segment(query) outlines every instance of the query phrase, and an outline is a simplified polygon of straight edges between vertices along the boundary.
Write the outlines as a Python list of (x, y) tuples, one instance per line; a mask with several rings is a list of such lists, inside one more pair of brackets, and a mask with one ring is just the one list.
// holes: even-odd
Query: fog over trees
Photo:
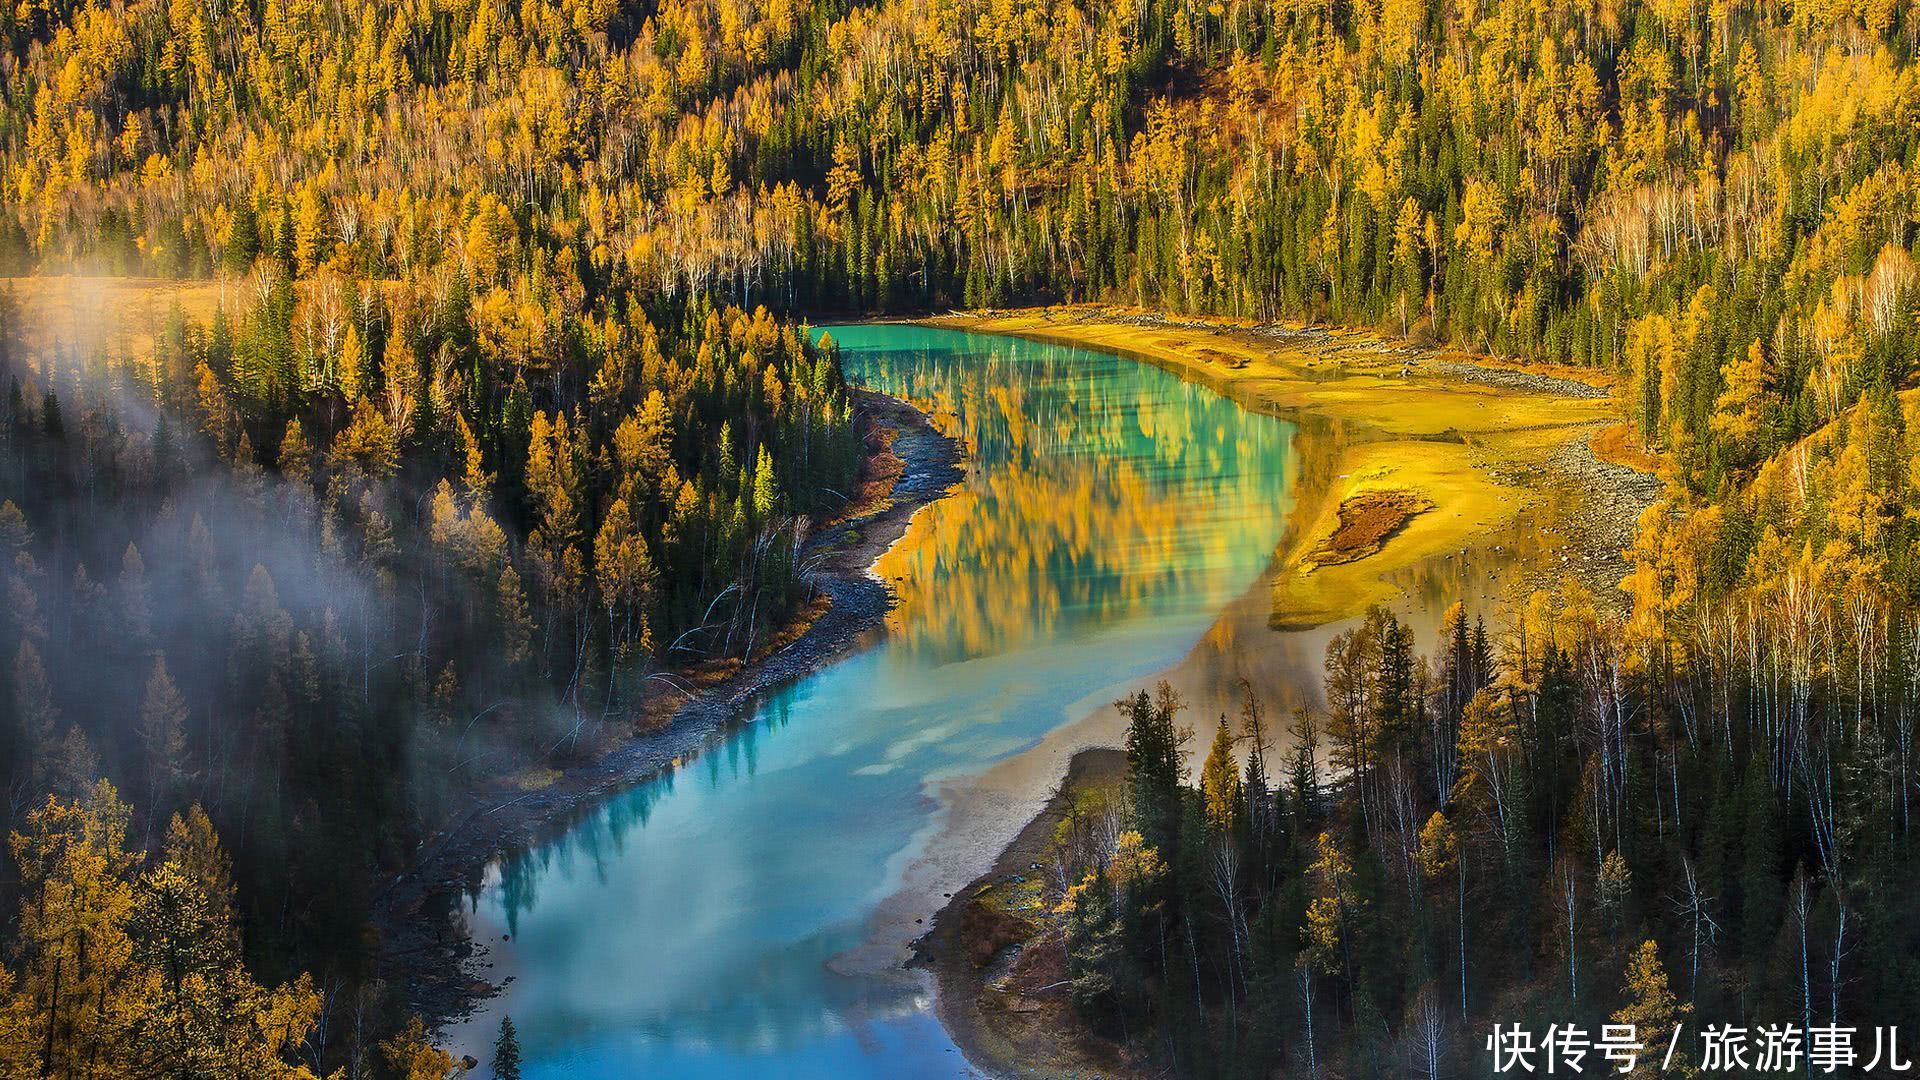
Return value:
[[(642, 316), (609, 326), (585, 399), (554, 399), (550, 386), (472, 384), (443, 370), (438, 390), (397, 360), (359, 392), (313, 387), (272, 407), (245, 387), (285, 361), (273, 306), (203, 325), (175, 313), (150, 358), (25, 343), (27, 316), (11, 310), (0, 512), (8, 602), (0, 643), (9, 657), (0, 762), (12, 826), (88, 834), (114, 821), (105, 859), (125, 877), (182, 812), (218, 834), (233, 868), (220, 904), (235, 904), (253, 969), (275, 979), (317, 978), (325, 1017), (387, 1007), (364, 944), (373, 895), (477, 780), (579, 760), (607, 738), (636, 730), (648, 677), (668, 666), (748, 654), (810, 593), (795, 556), (808, 516), (843, 504), (857, 465), (848, 400), (832, 354), (766, 314), (688, 304), (664, 335)], [(451, 351), (444, 324), (423, 322), (373, 339), (388, 356)], [(284, 1044), (330, 1064), (329, 1023)], [(6, 894), (31, 902), (34, 880), (9, 877)], [(392, 1022), (384, 1012), (353, 1038), (369, 1042)], [(117, 779), (118, 796), (96, 790), (101, 775)]]

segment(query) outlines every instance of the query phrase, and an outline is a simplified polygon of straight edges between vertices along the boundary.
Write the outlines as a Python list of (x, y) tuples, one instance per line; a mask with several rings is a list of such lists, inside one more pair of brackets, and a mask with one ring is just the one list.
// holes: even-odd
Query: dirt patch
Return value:
[(1433, 509), (1432, 501), (1415, 492), (1404, 490), (1367, 491), (1347, 498), (1338, 508), (1336, 529), (1311, 553), (1308, 561), (1317, 566), (1338, 565), (1353, 562), (1376, 553), (1415, 516)]
[(986, 968), (1011, 947), (1025, 942), (1041, 930), (1041, 926), (1016, 913), (1003, 904), (995, 903), (986, 895), (974, 895), (961, 908), (958, 940), (968, 959), (976, 968)]
[(1220, 350), (1201, 348), (1195, 350), (1195, 354), (1207, 363), (1221, 365), (1233, 370), (1238, 370), (1248, 366), (1249, 360), (1244, 357), (1232, 355)]

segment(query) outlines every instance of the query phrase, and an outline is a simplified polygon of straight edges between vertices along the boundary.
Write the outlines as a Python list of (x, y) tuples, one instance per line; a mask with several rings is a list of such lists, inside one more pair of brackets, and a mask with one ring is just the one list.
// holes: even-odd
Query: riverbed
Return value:
[(530, 1076), (969, 1076), (970, 1068), (934, 1017), (927, 979), (902, 967), (911, 942), (946, 894), (982, 872), (1031, 811), (1033, 776), (1019, 795), (981, 797), (1013, 764), (1048, 760), (1047, 743), (1193, 653), (1228, 610), (1256, 592), (1284, 531), (1295, 477), (1294, 424), (1253, 412), (1152, 365), (1070, 346), (914, 326), (833, 327), (850, 378), (919, 403), (966, 449), (967, 479), (954, 494), (925, 508), (876, 570), (899, 598), (885, 629), (868, 648), (759, 700), (737, 733), (671, 771), (610, 800), (553, 841), (490, 866), (466, 918), (504, 990), (445, 1039), (485, 1063), (500, 1016), (513, 1016)]

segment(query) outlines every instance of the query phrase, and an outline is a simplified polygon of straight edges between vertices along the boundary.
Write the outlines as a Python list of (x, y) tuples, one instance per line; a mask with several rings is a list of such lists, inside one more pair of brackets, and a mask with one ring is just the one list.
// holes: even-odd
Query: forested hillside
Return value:
[[(1832, 454), (1898, 420), (1886, 397), (1913, 364), (1919, 15), (1896, 3), (1590, 3), (1128, 4), (890, 3), (850, 8), (772, 4), (284, 4), (20, 5), (7, 18), (16, 61), (6, 80), (7, 249), (17, 269), (252, 275), (263, 307), (297, 305), (271, 361), (215, 373), (254, 403), (385, 388), (387, 325), (434, 350), (396, 358), (404, 394), (478, 363), (498, 385), (534, 384), (591, 343), (572, 328), (583, 314), (605, 321), (608, 295), (713, 293), (742, 305), (883, 312), (1049, 298), (1118, 299), (1180, 311), (1333, 319), (1517, 356), (1595, 365), (1621, 374), (1623, 407), (1691, 494), (1718, 496), (1779, 450), (1866, 402), (1868, 417), (1839, 426)], [(430, 312), (453, 320), (447, 354), (421, 338)], [(279, 430), (252, 432), (263, 452), (278, 446)]]
[[(226, 842), (255, 964), (279, 977), (318, 970), (332, 1009), (368, 1009), (365, 925), (375, 888), (406, 865), (423, 829), (437, 826), (471, 783), (530, 769), (528, 783), (642, 721), (645, 679), (664, 668), (751, 653), (810, 595), (796, 558), (807, 518), (843, 505), (858, 466), (847, 398), (833, 358), (769, 316), (693, 304), (667, 309), (664, 333), (617, 297), (604, 323), (580, 317), (581, 353), (529, 381), (468, 359), (429, 383), (411, 357), (458, 355), (461, 328), (442, 312), (367, 326), (382, 372), (369, 386), (325, 392), (291, 386), (264, 400), (240, 388), (282, 359), (296, 295), (284, 281), (255, 310), (164, 330), (155, 357), (85, 356), (18, 346), (5, 407), (1, 518), (7, 552), (7, 705), (0, 759), (13, 822), (54, 795), (80, 797), (100, 774), (120, 778), (139, 811), (111, 811), (135, 853), (159, 841), (170, 814), (203, 805)], [(24, 945), (29, 968), (59, 959)], [(72, 815), (51, 822), (87, 833)]]
[[(27, 0), (0, 10), (0, 269), (229, 280), (231, 298), (210, 315), (176, 313), (145, 350), (49, 339), (23, 304), (5, 311), (0, 537), (7, 549), (1, 756), (11, 829), (89, 836), (122, 819), (130, 851), (161, 852), (170, 819), (201, 804), (231, 855), (247, 955), (268, 982), (315, 971), (329, 1010), (366, 976), (361, 938), (372, 890), (478, 769), (563, 760), (586, 730), (628, 714), (649, 674), (693, 659), (746, 654), (807, 596), (795, 553), (802, 521), (837, 510), (857, 475), (850, 406), (836, 363), (791, 321), (813, 312), (903, 312), (1060, 298), (1122, 301), (1176, 312), (1328, 321), (1615, 373), (1634, 433), (1666, 462), (1668, 493), (1643, 522), (1623, 621), (1598, 604), (1516, 621), (1467, 663), (1456, 639), (1423, 685), (1400, 632), (1376, 620), (1345, 646), (1325, 730), (1341, 752), (1277, 804), (1207, 768), (1207, 797), (1177, 795), (1179, 759), (1161, 748), (1128, 813), (1172, 886), (1136, 897), (1112, 881), (1064, 909), (1084, 978), (1087, 1012), (1194, 1073), (1298, 1063), (1301, 1043), (1273, 1036), (1306, 1003), (1356, 1075), (1425, 1017), (1613, 1005), (1628, 945), (1651, 937), (1669, 959), (1707, 938), (1685, 996), (1727, 1015), (1890, 1022), (1913, 990), (1909, 811), (1916, 628), (1914, 393), (1920, 170), (1920, 12), (1891, 0), (1229, 3), (996, 0), (523, 2)], [(128, 1029), (68, 1022), (57, 1004), (20, 1013), (52, 1062)], [(61, 964), (25, 923), (7, 963), (30, 988)], [(1414, 924), (1417, 952), (1391, 950), (1385, 912)], [(98, 844), (122, 879), (132, 873), (118, 835)], [(93, 788), (109, 775), (136, 809)]]

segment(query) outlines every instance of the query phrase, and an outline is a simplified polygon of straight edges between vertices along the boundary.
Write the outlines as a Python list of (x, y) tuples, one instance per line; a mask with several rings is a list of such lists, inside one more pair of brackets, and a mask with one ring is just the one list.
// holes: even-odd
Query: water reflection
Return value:
[(488, 874), (486, 888), (493, 890), (509, 937), (519, 934), (520, 915), (536, 907), (538, 882), (551, 874), (570, 880), (584, 876), (603, 887), (610, 882), (609, 865), (623, 856), (626, 838), (649, 823), (655, 805), (672, 796), (684, 773), (694, 773), (711, 789), (756, 772), (757, 747), (764, 734), (785, 727), (792, 714), (793, 696), (783, 692), (760, 704), (750, 721), (731, 729), (710, 748), (688, 762), (593, 809), (551, 842), (504, 857)]
[(1243, 563), (1249, 546), (1269, 545), (1283, 513), (1278, 486), (1286, 459), (1285, 425), (1255, 422), (1210, 391), (1113, 358), (1021, 340), (939, 342), (912, 354), (846, 346), (849, 375), (916, 401), (968, 449), (970, 481), (963, 491), (923, 515), (909, 535), (877, 567), (901, 599), (889, 626), (897, 644), (921, 663), (952, 662), (1101, 623), (1183, 596), (1229, 567)]
[(448, 1035), (483, 1061), (500, 1013), (513, 1015), (533, 1076), (720, 1075), (846, 1076), (959, 1075), (965, 1066), (929, 1011), (925, 985), (896, 964), (908, 930), (875, 944), (873, 912), (898, 889), (936, 817), (938, 784), (1023, 752), (1100, 701), (1177, 663), (1267, 567), (1287, 511), (1291, 428), (1133, 361), (1070, 348), (908, 327), (837, 327), (849, 373), (874, 387), (926, 402), (970, 452), (967, 484), (917, 516), (906, 540), (879, 567), (902, 599), (880, 643), (762, 701), (751, 721), (679, 770), (605, 803), (553, 841), (495, 866), (469, 917), (476, 940), (492, 943), (492, 978), (513, 980), (487, 1011)]

